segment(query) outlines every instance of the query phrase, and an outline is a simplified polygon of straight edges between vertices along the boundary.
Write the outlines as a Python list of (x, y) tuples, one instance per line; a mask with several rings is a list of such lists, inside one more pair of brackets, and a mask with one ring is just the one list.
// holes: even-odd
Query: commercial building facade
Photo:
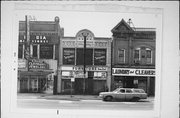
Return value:
[[(23, 92), (27, 93), (32, 92), (42, 92), (47, 91), (52, 92), (57, 90), (53, 87), (56, 87), (55, 81), (57, 80), (57, 65), (59, 57), (59, 47), (60, 33), (59, 18), (57, 17), (56, 16), (54, 21), (20, 21), (19, 24), (19, 36), (18, 57), (18, 88), (18, 92)], [(27, 43), (27, 39), (26, 37), (28, 32), (27, 30), (27, 26), (29, 29), (29, 44), (28, 46)], [(29, 45), (29, 52), (26, 50)], [(28, 60), (27, 56), (29, 56)]]
[(63, 94), (97, 94), (102, 91), (108, 91), (108, 87), (109, 89), (111, 85), (111, 38), (95, 37), (93, 33), (90, 30), (84, 29), (78, 32), (75, 37), (62, 37), (60, 41), (60, 53), (58, 69), (58, 93)]
[(155, 29), (151, 28), (140, 28), (132, 27), (126, 22), (123, 19), (111, 30), (113, 34), (112, 49), (112, 89), (114, 89), (118, 87), (135, 88), (141, 88), (145, 90), (148, 94), (149, 95), (154, 95), (155, 93), (155, 44), (156, 34)]

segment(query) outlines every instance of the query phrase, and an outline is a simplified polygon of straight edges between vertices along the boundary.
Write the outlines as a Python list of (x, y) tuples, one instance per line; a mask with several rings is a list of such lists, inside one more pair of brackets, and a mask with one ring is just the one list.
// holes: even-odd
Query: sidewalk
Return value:
[[(18, 99), (40, 99), (55, 100), (69, 100), (73, 101), (86, 100), (103, 100), (97, 95), (55, 95), (51, 94), (35, 93), (18, 93), (17, 96)], [(148, 97), (148, 99), (146, 100), (150, 101), (154, 101), (154, 97)]]
[(70, 100), (74, 101), (85, 100), (100, 100), (102, 99), (97, 96), (99, 95), (55, 95), (51, 94), (35, 93), (18, 93), (17, 96), (18, 99), (42, 99), (57, 100)]

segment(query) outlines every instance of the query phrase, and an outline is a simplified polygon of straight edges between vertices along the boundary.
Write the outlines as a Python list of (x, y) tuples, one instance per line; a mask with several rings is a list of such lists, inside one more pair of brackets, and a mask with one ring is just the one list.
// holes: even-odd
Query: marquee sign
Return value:
[(43, 70), (44, 70), (49, 68), (48, 64), (43, 61), (35, 59), (31, 59), (33, 60), (29, 60), (29, 69), (33, 70), (37, 70), (35, 69), (40, 70), (38, 69)]
[(125, 68), (113, 68), (112, 71), (112, 75), (115, 76), (155, 76), (155, 69), (139, 69)]

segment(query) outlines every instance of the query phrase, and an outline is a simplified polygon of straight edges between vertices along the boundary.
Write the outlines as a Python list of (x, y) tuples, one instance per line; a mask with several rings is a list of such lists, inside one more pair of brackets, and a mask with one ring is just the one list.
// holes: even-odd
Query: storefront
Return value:
[(58, 70), (58, 92), (61, 94), (99, 94), (99, 92), (106, 91), (110, 90), (111, 80), (111, 38), (98, 37), (94, 37), (94, 34), (90, 31), (86, 29), (82, 30), (80, 30), (76, 35), (76, 37), (64, 37), (61, 39), (60, 48), (60, 58), (59, 62), (60, 62)]
[(148, 95), (154, 95), (155, 89), (155, 69), (143, 69), (127, 68), (113, 68), (112, 70), (112, 74), (114, 79), (113, 80), (113, 87), (116, 88), (122, 87), (125, 88), (139, 88), (144, 89), (147, 94), (148, 92)]
[[(18, 92), (23, 93), (39, 93), (46, 92), (53, 93), (54, 80), (56, 75), (54, 71), (54, 70), (49, 68), (49, 64), (45, 62), (48, 62), (46, 61), (39, 60), (35, 59), (32, 59), (34, 60), (29, 60), (29, 62), (26, 61), (28, 60), (19, 60), (18, 78)], [(29, 65), (29, 71), (27, 71), (27, 62)]]
[[(60, 29), (59, 22), (59, 18), (55, 16), (55, 21), (27, 21), (29, 20), (19, 22), (19, 37), (18, 58), (18, 81), (17, 85), (18, 90), (16, 91), (23, 93), (42, 93), (46, 92), (51, 93), (56, 92), (57, 82), (57, 66), (59, 57), (58, 53), (59, 49)], [(28, 39), (28, 41), (26, 37), (30, 37)]]
[[(72, 92), (74, 94), (83, 94), (85, 92), (85, 94), (96, 94), (101, 91), (107, 91), (107, 84), (106, 82), (108, 78), (107, 77), (107, 67), (99, 66), (90, 66), (86, 67), (86, 74), (84, 75), (83, 71), (83, 67), (81, 66), (73, 66), (71, 67), (63, 66), (61, 67), (62, 75), (62, 92), (64, 93), (68, 93)], [(84, 90), (85, 87), (85, 91)]]

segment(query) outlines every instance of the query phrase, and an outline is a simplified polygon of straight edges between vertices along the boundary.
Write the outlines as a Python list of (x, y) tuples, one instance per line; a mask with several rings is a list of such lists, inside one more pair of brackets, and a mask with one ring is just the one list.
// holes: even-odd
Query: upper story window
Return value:
[(75, 48), (64, 48), (63, 51), (63, 64), (68, 65), (74, 65), (75, 63)]
[(33, 52), (32, 55), (34, 58), (38, 58), (38, 45), (33, 45), (32, 48), (33, 48), (32, 51)]
[(140, 48), (136, 48), (134, 51), (134, 63), (139, 63), (140, 59)]
[(125, 63), (125, 50), (123, 49), (119, 49), (118, 52), (118, 62), (121, 63)]
[(53, 51), (54, 53), (53, 49), (53, 45), (40, 45), (40, 59), (53, 59)]
[(106, 65), (106, 49), (94, 49), (94, 65)]
[(23, 51), (24, 53), (23, 48), (24, 47), (23, 44), (19, 44), (18, 51), (18, 58), (23, 58)]
[(136, 48), (134, 51), (134, 63), (137, 64), (141, 64), (139, 63), (144, 64), (151, 64), (152, 62), (152, 50), (149, 48), (141, 47), (143, 48)]
[(151, 49), (147, 48), (146, 49), (146, 62), (147, 64), (151, 64), (152, 62), (152, 53)]

